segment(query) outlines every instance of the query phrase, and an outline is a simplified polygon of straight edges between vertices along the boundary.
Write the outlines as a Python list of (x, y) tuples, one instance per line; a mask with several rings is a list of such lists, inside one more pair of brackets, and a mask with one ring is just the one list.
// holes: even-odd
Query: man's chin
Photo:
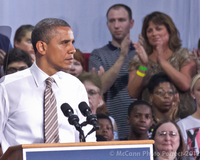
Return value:
[(125, 36), (119, 35), (118, 36), (114, 36), (113, 39), (116, 41), (123, 41), (124, 37)]

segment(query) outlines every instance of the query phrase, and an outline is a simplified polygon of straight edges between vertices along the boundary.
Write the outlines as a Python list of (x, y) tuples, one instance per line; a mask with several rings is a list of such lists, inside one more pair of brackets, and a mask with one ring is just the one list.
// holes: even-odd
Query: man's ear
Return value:
[(130, 125), (130, 118), (131, 117), (127, 116), (127, 124)]
[(47, 48), (47, 44), (46, 43), (42, 41), (38, 41), (36, 44), (37, 51), (42, 55), (45, 55), (46, 53)]
[(110, 30), (108, 24), (108, 20), (107, 20), (106, 24), (109, 30)]
[(134, 20), (132, 18), (130, 21), (130, 29), (133, 28), (134, 24)]

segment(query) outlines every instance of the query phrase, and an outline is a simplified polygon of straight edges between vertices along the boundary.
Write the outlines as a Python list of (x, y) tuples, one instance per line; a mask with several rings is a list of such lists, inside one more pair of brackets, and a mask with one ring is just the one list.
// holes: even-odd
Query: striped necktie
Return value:
[(46, 84), (46, 87), (44, 95), (44, 142), (47, 143), (57, 143), (59, 142), (58, 125), (57, 109), (56, 105), (56, 101), (52, 88), (52, 84), (54, 81), (55, 80), (51, 77), (49, 77), (45, 80)]

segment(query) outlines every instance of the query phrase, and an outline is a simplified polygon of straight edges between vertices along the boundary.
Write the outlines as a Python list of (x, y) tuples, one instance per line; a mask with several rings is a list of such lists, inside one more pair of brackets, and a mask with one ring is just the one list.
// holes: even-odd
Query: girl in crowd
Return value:
[(78, 77), (84, 70), (85, 72), (85, 59), (83, 53), (78, 49), (76, 49), (76, 53), (75, 51), (73, 62), (71, 66), (71, 69), (68, 71), (67, 72), (75, 76), (76, 77)]
[(200, 141), (200, 74), (198, 74), (192, 79), (190, 87), (191, 93), (194, 99), (196, 99), (197, 111), (193, 114), (182, 120), (181, 120), (177, 123), (181, 129), (184, 140), (187, 145), (188, 150), (191, 155), (196, 158), (199, 153), (200, 149), (200, 145), (199, 147)]
[(173, 22), (171, 18), (167, 15), (163, 13), (159, 12), (153, 12), (145, 17), (143, 23), (142, 32), (142, 36), (145, 42), (145, 49), (138, 43), (134, 43), (135, 50), (137, 54), (129, 63), (129, 78), (128, 89), (129, 95), (133, 98), (141, 98), (149, 102), (149, 94), (147, 89), (147, 85), (150, 78), (156, 73), (163, 72), (167, 74), (171, 78), (172, 82), (175, 86), (180, 98), (180, 104), (179, 108), (180, 112), (180, 117), (183, 118), (195, 112), (195, 104), (189, 92), (189, 88), (191, 79), (196, 73), (196, 66), (195, 62), (192, 57), (192, 52), (185, 48), (181, 48), (181, 41), (179, 37), (179, 32)]

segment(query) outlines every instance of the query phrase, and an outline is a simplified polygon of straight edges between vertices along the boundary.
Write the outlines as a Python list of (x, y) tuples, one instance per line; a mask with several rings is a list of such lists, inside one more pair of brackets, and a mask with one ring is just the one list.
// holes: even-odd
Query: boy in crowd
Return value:
[(5, 57), (4, 62), (4, 67), (3, 65), (4, 71), (4, 73), (5, 75), (13, 73), (19, 71), (23, 70), (31, 66), (32, 65), (32, 61), (31, 57), (28, 53), (28, 52), (25, 51), (20, 49), (21, 48), (14, 48), (12, 49), (11, 49)]
[(129, 134), (127, 138), (123, 140), (144, 140), (149, 139), (148, 135), (148, 131), (152, 124), (152, 109), (150, 104), (144, 101), (139, 101), (139, 100), (130, 104), (128, 111), (127, 124), (130, 125)]
[(107, 115), (103, 114), (97, 114), (97, 118), (99, 127), (99, 131), (98, 129), (96, 132), (97, 137), (99, 135), (103, 136), (107, 141), (112, 141), (114, 140), (113, 127), (112, 123), (110, 119)]

